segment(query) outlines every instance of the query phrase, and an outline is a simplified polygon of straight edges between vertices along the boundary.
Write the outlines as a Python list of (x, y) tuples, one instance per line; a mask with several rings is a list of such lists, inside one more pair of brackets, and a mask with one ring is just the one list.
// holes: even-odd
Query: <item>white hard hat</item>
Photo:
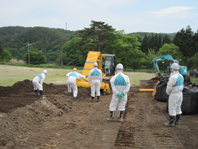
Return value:
[(173, 63), (170, 68), (175, 69), (179, 69), (179, 65), (177, 63)]
[(96, 67), (98, 67), (98, 64), (95, 62), (93, 66)]
[(47, 74), (47, 70), (43, 70), (43, 72), (46, 76)]
[(123, 70), (124, 69), (122, 64), (120, 62), (118, 65), (117, 63), (116, 69), (119, 70)]

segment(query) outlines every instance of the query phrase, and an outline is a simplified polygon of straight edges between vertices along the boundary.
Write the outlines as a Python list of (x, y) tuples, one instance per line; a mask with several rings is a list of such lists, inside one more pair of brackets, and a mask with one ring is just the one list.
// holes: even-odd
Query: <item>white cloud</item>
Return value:
[[(57, 28), (65, 28), (67, 22), (67, 29), (72, 30), (79, 30), (89, 26), (92, 20), (98, 21), (102, 21), (111, 25), (116, 29), (120, 30), (124, 29), (127, 33), (138, 31), (144, 31), (169, 32), (180, 29), (180, 27), (186, 27), (187, 22), (196, 29), (198, 13), (195, 1), (197, 4), (197, 0), (193, 0), (194, 2), (192, 6), (186, 7), (172, 7), (177, 6), (178, 2), (167, 0), (167, 5), (166, 9), (161, 9), (162, 3), (161, 1), (155, 0), (155, 2), (135, 0), (68, 0), (34, 0), (34, 2), (30, 2), (29, 0), (0, 0), (0, 26), (29, 26), (43, 26)], [(181, 2), (180, 5), (183, 6), (187, 6), (187, 2)], [(167, 27), (167, 21), (173, 25), (171, 27)], [(162, 19), (155, 19), (152, 17), (159, 18), (164, 18)], [(153, 10), (152, 12), (148, 13), (148, 10)], [(153, 4), (148, 6), (151, 2)], [(183, 18), (181, 19), (174, 19), (176, 18)], [(157, 7), (160, 10), (156, 10)]]
[(168, 8), (162, 9), (158, 11), (154, 11), (150, 13), (154, 15), (154, 17), (159, 18), (165, 17), (167, 16), (171, 16), (175, 18), (176, 17), (184, 18), (189, 16), (190, 14), (189, 10), (194, 9), (194, 7), (172, 7)]

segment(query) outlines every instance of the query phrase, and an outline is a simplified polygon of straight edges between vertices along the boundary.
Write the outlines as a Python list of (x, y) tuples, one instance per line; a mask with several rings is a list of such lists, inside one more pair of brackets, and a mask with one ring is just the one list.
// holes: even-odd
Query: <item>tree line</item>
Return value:
[[(124, 30), (117, 31), (111, 26), (105, 23), (106, 22), (94, 21), (92, 19), (90, 26), (81, 30), (70, 32), (72, 31), (68, 31), (59, 29), (52, 29), (40, 27), (29, 28), (24, 30), (18, 27), (17, 32), (11, 31), (7, 34), (3, 34), (0, 40), (0, 44), (8, 50), (13, 56), (28, 61), (27, 44), (31, 42), (30, 54), (32, 57), (31, 63), (37, 64), (42, 63), (46, 63), (50, 60), (56, 64), (69, 65), (84, 66), (84, 62), (85, 62), (88, 51), (100, 51), (105, 54), (116, 54), (116, 63), (122, 62), (125, 68), (139, 69), (140, 68), (152, 68), (152, 59), (158, 56), (168, 54), (172, 55), (174, 59), (180, 60), (180, 64), (192, 67), (198, 67), (197, 59), (198, 55), (198, 33), (194, 33), (189, 26), (180, 30), (179, 32), (170, 34), (142, 33), (135, 33), (125, 34)], [(39, 60), (33, 59), (40, 56), (44, 57)], [(0, 35), (2, 35), (1, 27), (0, 29)]]
[(197, 59), (198, 51), (197, 52), (198, 44), (198, 33), (194, 33), (190, 27), (191, 26), (187, 26), (186, 29), (182, 29), (173, 36), (168, 36), (168, 34), (145, 34), (143, 40), (139, 34), (125, 34), (124, 31), (115, 31), (112, 26), (109, 25), (104, 22), (100, 22), (92, 21), (90, 27), (91, 28), (84, 28), (83, 30), (79, 30), (79, 37), (75, 38), (64, 44), (61, 50), (61, 54), (57, 60), (58, 63), (62, 62), (65, 64), (73, 62), (72, 63), (77, 66), (82, 66), (86, 58), (86, 54), (90, 51), (100, 51), (105, 54), (116, 54), (116, 63), (122, 62), (126, 69), (127, 68), (137, 69), (142, 68), (153, 68), (152, 59), (159, 56), (169, 54), (175, 59), (179, 60), (181, 65), (192, 67), (198, 67)]

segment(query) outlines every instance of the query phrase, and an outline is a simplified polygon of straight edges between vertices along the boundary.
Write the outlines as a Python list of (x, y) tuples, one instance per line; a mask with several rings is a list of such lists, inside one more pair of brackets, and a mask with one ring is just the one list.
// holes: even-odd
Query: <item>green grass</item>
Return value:
[[(0, 65), (0, 86), (11, 86), (15, 83), (19, 81), (27, 80), (25, 79), (31, 80), (37, 75), (41, 73), (45, 69), (41, 68), (37, 68), (20, 66), (14, 66), (4, 65)], [(55, 69), (47, 68), (48, 73), (44, 82), (46, 83), (50, 83), (65, 84), (66, 82), (66, 74), (72, 70), (66, 69)]]
[(140, 80), (150, 80), (150, 79), (155, 77), (155, 73), (151, 73), (139, 72), (124, 72), (124, 74), (128, 75), (130, 80), (131, 86), (133, 84), (138, 85), (140, 82)]
[[(0, 86), (11, 86), (15, 83), (19, 81), (22, 81), (28, 79), (28, 80), (32, 80), (37, 74), (42, 73), (43, 70), (46, 69), (48, 72), (44, 82), (50, 84), (48, 83), (61, 84), (66, 84), (67, 77), (65, 76), (67, 73), (72, 71), (72, 69), (65, 69), (49, 68), (42, 68), (32, 67), (18, 66), (4, 65), (0, 65)], [(129, 71), (123, 73), (128, 75), (130, 79), (130, 83), (133, 84), (138, 85), (140, 80), (148, 80), (154, 77), (155, 77), (155, 73), (134, 72), (133, 72), (127, 72)], [(77, 69), (79, 70), (76, 72), (82, 73), (82, 70)]]
[(194, 78), (196, 79), (194, 81), (193, 76), (190, 77), (191, 82), (198, 84), (198, 78)]

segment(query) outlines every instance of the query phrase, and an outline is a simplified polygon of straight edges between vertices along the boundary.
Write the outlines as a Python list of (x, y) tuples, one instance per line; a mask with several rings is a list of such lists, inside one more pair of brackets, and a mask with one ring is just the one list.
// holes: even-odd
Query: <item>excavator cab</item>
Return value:
[(180, 66), (179, 64), (179, 60), (173, 59), (174, 58), (170, 55), (163, 55), (155, 58), (153, 58), (153, 62), (154, 68), (156, 72), (156, 76), (160, 78), (162, 77), (158, 66), (157, 62), (161, 61), (165, 61), (163, 62), (164, 64), (164, 76), (170, 76), (171, 71), (170, 68), (171, 64), (173, 63), (177, 63), (180, 67), (180, 68), (179, 72), (189, 80), (189, 78), (187, 74), (187, 66)]
[(106, 74), (106, 76), (111, 76), (115, 75), (115, 55), (113, 54), (102, 54), (106, 57), (103, 57), (102, 62), (102, 69), (103, 67), (102, 72)]
[(171, 72), (171, 68), (170, 68), (173, 63), (177, 63), (179, 66), (179, 61), (175, 59), (173, 60), (165, 60), (164, 63), (164, 76), (170, 76)]
[(184, 79), (184, 82), (190, 82), (190, 78), (187, 73), (187, 66), (181, 66), (179, 64), (179, 60), (173, 59), (175, 60), (165, 60), (164, 63), (164, 77), (169, 77), (171, 73), (171, 68), (170, 68), (173, 63), (177, 63), (180, 67), (179, 70), (179, 72), (182, 76), (183, 74)]

